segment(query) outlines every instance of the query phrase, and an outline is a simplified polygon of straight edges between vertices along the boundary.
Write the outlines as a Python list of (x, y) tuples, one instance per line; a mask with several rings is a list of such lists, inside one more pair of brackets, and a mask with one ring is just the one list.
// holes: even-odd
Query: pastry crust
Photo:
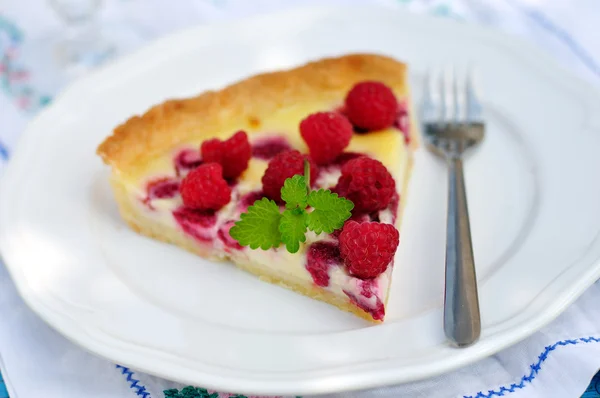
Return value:
[(408, 94), (406, 65), (386, 56), (371, 54), (350, 54), (339, 57), (321, 59), (293, 69), (256, 75), (243, 80), (217, 91), (207, 91), (193, 98), (168, 100), (151, 108), (141, 116), (134, 116), (116, 128), (111, 135), (102, 142), (97, 150), (104, 162), (120, 173), (131, 174), (150, 160), (183, 143), (211, 137), (222, 130), (233, 131), (244, 128), (249, 134), (260, 129), (260, 120), (285, 107), (316, 100), (341, 104), (347, 91), (359, 80), (378, 80), (392, 87), (398, 98), (406, 98)]
[[(193, 238), (189, 237), (177, 230), (164, 225), (157, 220), (149, 219), (143, 207), (136, 205), (135, 198), (130, 195), (126, 185), (117, 179), (112, 179), (111, 183), (121, 216), (131, 229), (140, 234), (166, 243), (175, 245), (199, 256), (214, 261), (226, 261), (230, 260), (238, 267), (257, 276), (264, 281), (275, 284), (312, 298), (334, 305), (343, 311), (347, 311), (370, 322), (377, 323), (383, 322), (372, 318), (371, 314), (361, 309), (346, 297), (340, 296), (306, 281), (291, 279), (284, 279), (276, 273), (269, 273), (265, 267), (250, 261), (241, 261), (222, 249), (218, 249), (208, 244), (203, 245)], [(407, 174), (402, 184), (403, 197), (406, 196), (413, 163), (412, 156), (409, 161)], [(401, 199), (395, 225), (399, 230), (401, 225), (406, 201)], [(389, 296), (387, 291), (384, 302), (386, 307)]]
[[(111, 184), (121, 216), (133, 230), (148, 237), (178, 246), (205, 258), (217, 261), (230, 260), (240, 268), (256, 275), (261, 279), (333, 305), (367, 320), (377, 323), (368, 312), (363, 311), (347, 297), (319, 287), (310, 282), (290, 276), (283, 276), (250, 259), (236, 257), (235, 253), (209, 243), (203, 243), (186, 234), (174, 223), (165, 223), (140, 204), (146, 192), (140, 192), (140, 184), (157, 169), (162, 172), (162, 167), (172, 168), (172, 156), (183, 148), (192, 147), (209, 138), (219, 137), (237, 130), (245, 130), (249, 135), (274, 131), (278, 135), (285, 136), (293, 147), (303, 146), (297, 126), (301, 117), (314, 111), (333, 110), (342, 105), (347, 92), (359, 81), (372, 80), (381, 81), (390, 87), (400, 101), (405, 101), (410, 119), (410, 145), (406, 148), (404, 137), (396, 130), (365, 135), (354, 134), (349, 149), (372, 154), (390, 169), (402, 193), (395, 226), (400, 228), (408, 182), (413, 161), (412, 153), (418, 144), (418, 133), (409, 91), (406, 65), (391, 58), (373, 54), (351, 54), (340, 57), (321, 59), (290, 70), (260, 74), (235, 83), (218, 91), (208, 91), (193, 98), (168, 100), (151, 108), (141, 116), (134, 116), (116, 128), (111, 135), (98, 147), (97, 152), (112, 169)], [(244, 176), (247, 181), (260, 181), (261, 172)], [(388, 291), (382, 298), (387, 305)], [(392, 149), (402, 146), (401, 153)], [(406, 155), (406, 163), (401, 168), (402, 160)]]

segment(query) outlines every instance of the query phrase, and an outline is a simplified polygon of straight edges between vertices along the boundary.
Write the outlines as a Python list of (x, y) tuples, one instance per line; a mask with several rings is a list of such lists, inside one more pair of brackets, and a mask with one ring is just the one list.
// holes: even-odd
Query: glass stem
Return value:
[(96, 20), (93, 16), (68, 21), (64, 38), (58, 45), (57, 50), (57, 55), (59, 60), (64, 66), (75, 69), (80, 68), (86, 69), (98, 65), (110, 54), (113, 49), (108, 42), (104, 40), (101, 36), (98, 24)]

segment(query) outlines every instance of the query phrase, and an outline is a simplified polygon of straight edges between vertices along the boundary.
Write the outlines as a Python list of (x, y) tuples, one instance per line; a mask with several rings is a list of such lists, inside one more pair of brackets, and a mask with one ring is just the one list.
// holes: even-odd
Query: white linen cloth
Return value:
[[(244, 0), (106, 0), (100, 16), (101, 24), (131, 26), (137, 29), (139, 44), (177, 29), (195, 24), (245, 16), (309, 3), (332, 4), (369, 3), (392, 7), (405, 7), (417, 13), (427, 13), (495, 27), (529, 39), (548, 51), (561, 63), (594, 84), (600, 83), (600, 37), (596, 34), (600, 11), (598, 0), (354, 0), (350, 1)], [(354, 393), (334, 394), (329, 397), (473, 397), (482, 398), (502, 396), (552, 398), (580, 397), (600, 365), (600, 283), (596, 283), (558, 319), (526, 340), (489, 358), (448, 374), (418, 382)], [(173, 389), (181, 390), (184, 386), (131, 370), (94, 356), (68, 341), (45, 324), (25, 306), (0, 262), (0, 369), (11, 398), (139, 398), (185, 397), (184, 392), (164, 394), (164, 390)], [(25, 42), (61, 25), (43, 0), (0, 0), (0, 174), (27, 120), (56, 93), (45, 91), (43, 68), (36, 68), (35, 76), (19, 62), (18, 49)], [(203, 390), (196, 390), (199, 397), (207, 396)], [(235, 394), (219, 393), (219, 397), (229, 397)]]

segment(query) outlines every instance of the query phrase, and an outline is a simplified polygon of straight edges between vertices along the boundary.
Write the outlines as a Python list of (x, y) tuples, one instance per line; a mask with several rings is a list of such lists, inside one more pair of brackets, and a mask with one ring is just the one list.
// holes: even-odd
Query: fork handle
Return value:
[(461, 347), (469, 345), (477, 341), (480, 335), (481, 327), (475, 268), (470, 229), (470, 225), (463, 169), (463, 162), (460, 156), (452, 156), (448, 159), (449, 175), (448, 211), (447, 220), (447, 237), (445, 275), (444, 322), (445, 335), (455, 345)]

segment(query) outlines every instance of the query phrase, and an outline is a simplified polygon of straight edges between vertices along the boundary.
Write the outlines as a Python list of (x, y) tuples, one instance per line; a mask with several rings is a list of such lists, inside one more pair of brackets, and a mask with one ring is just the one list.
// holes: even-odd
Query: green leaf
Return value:
[(307, 188), (304, 176), (298, 175), (294, 175), (294, 176), (285, 180), (284, 185), (281, 190), (281, 195), (282, 199), (286, 202), (286, 208), (291, 209), (298, 207), (302, 209), (306, 209), (307, 199)]
[(291, 253), (296, 253), (299, 249), (299, 242), (305, 242), (306, 240), (305, 234), (307, 225), (307, 213), (302, 209), (296, 208), (292, 210), (284, 210), (279, 227), (282, 242), (286, 245), (286, 249)]
[(331, 233), (335, 230), (341, 228), (346, 220), (351, 216), (351, 211), (354, 206), (352, 202), (328, 190), (320, 189), (321, 190), (311, 192), (308, 197), (308, 203), (314, 210), (308, 214), (308, 228), (318, 234), (322, 232)]
[(260, 248), (264, 250), (278, 246), (281, 242), (281, 236), (279, 231), (279, 227), (281, 216), (279, 208), (275, 202), (266, 198), (262, 198), (249, 207), (246, 213), (242, 213), (240, 221), (237, 221), (230, 231), (230, 236), (243, 246), (248, 246), (252, 249)]

